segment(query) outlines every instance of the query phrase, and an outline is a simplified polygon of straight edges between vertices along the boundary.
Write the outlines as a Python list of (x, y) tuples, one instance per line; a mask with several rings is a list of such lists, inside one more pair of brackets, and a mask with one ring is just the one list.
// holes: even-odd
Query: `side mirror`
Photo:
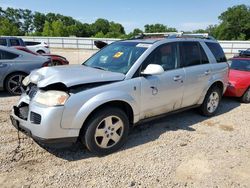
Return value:
[(163, 73), (164, 73), (164, 69), (162, 68), (163, 67), (157, 64), (149, 64), (143, 72), (141, 72), (141, 74), (146, 75), (159, 75)]

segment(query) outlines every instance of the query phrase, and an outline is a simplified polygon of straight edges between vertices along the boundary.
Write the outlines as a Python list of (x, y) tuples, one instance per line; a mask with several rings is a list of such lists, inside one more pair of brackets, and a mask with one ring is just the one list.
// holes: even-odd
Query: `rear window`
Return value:
[(206, 44), (214, 56), (216, 60), (218, 63), (222, 62), (226, 62), (227, 60), (225, 56), (224, 52), (219, 44), (217, 43), (206, 42)]
[(25, 41), (25, 45), (28, 46), (38, 45), (42, 43), (39, 42), (29, 41)]
[(0, 39), (0, 45), (5, 46), (7, 46), (7, 42), (6, 39)]
[(19, 41), (19, 39), (10, 39), (10, 45), (13, 46), (20, 46), (21, 45)]
[(9, 60), (17, 58), (19, 56), (16, 54), (12, 53), (2, 50), (0, 50), (0, 60)]

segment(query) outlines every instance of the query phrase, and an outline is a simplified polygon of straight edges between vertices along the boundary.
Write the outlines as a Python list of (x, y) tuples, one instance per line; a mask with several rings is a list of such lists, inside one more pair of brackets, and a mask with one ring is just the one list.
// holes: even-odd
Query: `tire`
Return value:
[(88, 149), (93, 153), (100, 156), (109, 154), (114, 152), (121, 148), (125, 142), (127, 138), (129, 129), (129, 121), (127, 115), (122, 110), (118, 108), (109, 107), (98, 111), (91, 117), (86, 126), (85, 131), (81, 131), (80, 138), (81, 142), (85, 144)]
[(37, 53), (40, 54), (45, 54), (45, 51), (41, 50), (38, 50)]
[(26, 76), (26, 74), (22, 73), (15, 73), (10, 75), (6, 78), (5, 83), (5, 89), (12, 95), (21, 95), (24, 90), (23, 85), (22, 87), (22, 82), (23, 80)]
[(250, 103), (250, 88), (248, 88), (245, 92), (241, 98), (241, 101), (244, 103)]
[(202, 116), (203, 115), (209, 117), (214, 115), (217, 112), (219, 104), (220, 104), (222, 95), (222, 90), (217, 87), (213, 87), (209, 89), (202, 104), (199, 108), (199, 110)]

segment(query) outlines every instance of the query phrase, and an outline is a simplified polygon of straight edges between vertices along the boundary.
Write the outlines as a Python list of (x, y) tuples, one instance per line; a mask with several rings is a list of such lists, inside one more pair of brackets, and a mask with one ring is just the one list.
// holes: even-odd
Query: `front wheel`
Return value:
[(218, 87), (214, 87), (209, 89), (202, 104), (199, 109), (200, 113), (205, 116), (212, 116), (216, 113), (221, 100), (222, 93), (220, 89)]
[(21, 73), (16, 73), (12, 74), (6, 78), (5, 83), (5, 87), (8, 92), (12, 95), (21, 95), (24, 90), (22, 83), (23, 79), (27, 76), (25, 74)]
[(107, 108), (97, 111), (91, 118), (88, 122), (86, 126), (86, 131), (82, 131), (82, 133), (80, 136), (81, 141), (85, 143), (86, 147), (92, 152), (98, 155), (104, 155), (109, 154), (118, 150), (125, 142), (128, 135), (129, 127), (129, 123), (127, 115), (121, 109), (117, 108)]
[(241, 101), (245, 103), (250, 103), (250, 89), (249, 87), (241, 98)]

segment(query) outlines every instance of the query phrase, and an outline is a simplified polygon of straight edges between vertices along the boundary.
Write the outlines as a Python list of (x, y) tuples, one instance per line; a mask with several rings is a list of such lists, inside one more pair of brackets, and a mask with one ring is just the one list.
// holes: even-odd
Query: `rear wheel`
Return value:
[(241, 98), (241, 101), (245, 103), (250, 103), (250, 89), (249, 87)]
[(106, 108), (105, 110), (103, 109), (95, 113), (88, 122), (86, 126), (86, 130), (81, 132), (80, 138), (83, 143), (85, 143), (86, 147), (92, 152), (98, 155), (104, 155), (109, 154), (118, 150), (125, 142), (128, 135), (129, 127), (129, 123), (128, 118), (124, 112), (118, 108)]
[(202, 104), (199, 109), (200, 113), (205, 116), (213, 116), (216, 112), (220, 103), (222, 94), (221, 90), (217, 87), (213, 87), (209, 89)]
[(23, 79), (27, 76), (23, 73), (15, 73), (13, 74), (12, 74), (6, 78), (5, 83), (5, 88), (10, 94), (14, 95), (18, 95), (23, 94), (21, 93), (25, 90), (24, 89), (22, 85), (22, 83)]

